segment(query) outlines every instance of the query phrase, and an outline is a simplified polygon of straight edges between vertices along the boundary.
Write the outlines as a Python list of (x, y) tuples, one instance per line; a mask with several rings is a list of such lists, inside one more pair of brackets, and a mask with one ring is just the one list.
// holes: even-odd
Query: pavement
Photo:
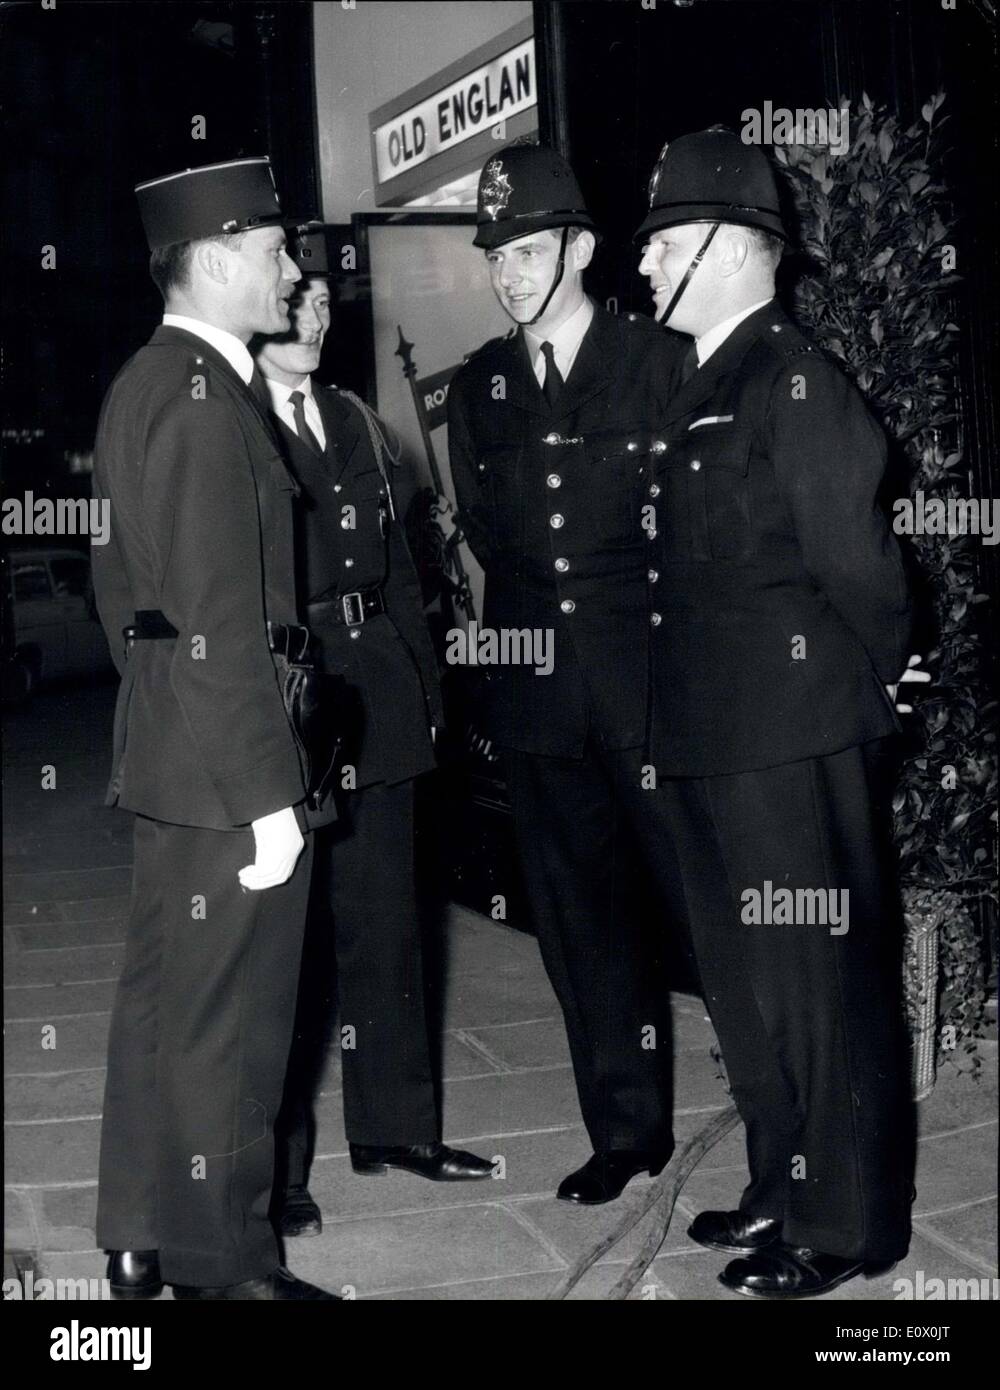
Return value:
[[(319, 1132), (311, 1187), (325, 1214), (322, 1236), (288, 1241), (287, 1262), (302, 1277), (369, 1299), (544, 1300), (571, 1263), (618, 1222), (626, 1204), (640, 1200), (650, 1180), (636, 1179), (618, 1204), (588, 1210), (555, 1201), (554, 1188), (590, 1152), (574, 1091), (563, 1026), (533, 938), (454, 906), (447, 920), (448, 965), (443, 1038), (443, 1127), (447, 1141), (499, 1159), (502, 1176), (477, 1184), (433, 1184), (402, 1172), (368, 1178), (351, 1172), (343, 1126), (338, 1057), (331, 1053), (318, 1104)], [(5, 1252), (50, 1277), (101, 1278), (105, 1265), (94, 1236), (99, 1131), (109, 1013), (122, 955), (130, 876), (130, 815), (101, 806), (111, 738), (112, 685), (46, 692), (5, 720), (4, 836), (5, 1056)], [(996, 1037), (982, 1041), (980, 1079), (947, 1069), (919, 1111), (919, 1151), (913, 1241), (907, 1258), (882, 1278), (852, 1281), (826, 1297), (843, 1300), (896, 1299), (900, 1280), (996, 1278)], [(684, 1234), (692, 1216), (705, 1207), (733, 1207), (747, 1179), (739, 1126), (704, 1156), (681, 1193), (663, 1246), (633, 1297), (690, 1300), (733, 1300), (715, 1278), (726, 1258), (697, 1247)], [(677, 1132), (685, 1140), (729, 1103), (710, 1051), (714, 1036), (698, 1000), (675, 995)], [(649, 1226), (648, 1217), (591, 1269), (570, 1297), (601, 1300), (622, 1272)]]

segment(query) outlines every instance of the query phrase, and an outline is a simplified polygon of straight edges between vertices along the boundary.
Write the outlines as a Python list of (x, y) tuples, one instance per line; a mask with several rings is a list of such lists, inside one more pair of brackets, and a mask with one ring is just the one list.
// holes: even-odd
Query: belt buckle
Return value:
[[(361, 591), (353, 591), (342, 596), (340, 600), (345, 626), (352, 627), (360, 625), (365, 622), (365, 615)], [(357, 617), (351, 616), (356, 612)]]

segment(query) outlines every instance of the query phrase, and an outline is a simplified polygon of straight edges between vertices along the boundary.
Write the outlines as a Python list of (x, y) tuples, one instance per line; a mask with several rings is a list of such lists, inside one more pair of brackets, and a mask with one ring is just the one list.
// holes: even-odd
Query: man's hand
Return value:
[(239, 871), (238, 878), (244, 888), (257, 891), (280, 885), (291, 877), (304, 843), (293, 808), (288, 807), (251, 822), (255, 844), (255, 862)]
[(909, 658), (906, 669), (902, 674), (898, 683), (886, 686), (886, 689), (898, 712), (903, 713), (912, 713), (912, 705), (897, 702), (897, 693), (902, 683), (914, 682), (927, 683), (931, 681), (931, 675), (928, 671), (914, 669), (922, 663), (922, 656), (914, 655)]

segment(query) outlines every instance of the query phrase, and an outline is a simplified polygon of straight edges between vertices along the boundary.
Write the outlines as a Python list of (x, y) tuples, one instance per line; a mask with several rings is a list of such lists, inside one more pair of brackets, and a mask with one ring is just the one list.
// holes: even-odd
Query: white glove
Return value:
[(898, 702), (899, 684), (916, 682), (925, 683), (930, 682), (932, 678), (930, 672), (914, 669), (922, 663), (922, 655), (913, 655), (908, 659), (907, 668), (900, 677), (900, 681), (886, 687), (890, 697), (899, 713), (911, 713), (913, 709), (912, 705)]
[(305, 843), (292, 808), (288, 807), (251, 822), (255, 844), (255, 861), (238, 872), (239, 881), (245, 889), (261, 890), (284, 884), (291, 876)]

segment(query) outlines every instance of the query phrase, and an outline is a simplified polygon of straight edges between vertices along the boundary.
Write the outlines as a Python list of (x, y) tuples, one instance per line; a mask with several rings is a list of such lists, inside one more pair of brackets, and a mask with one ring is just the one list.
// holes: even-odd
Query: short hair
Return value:
[(772, 270), (777, 267), (784, 253), (785, 244), (782, 238), (764, 228), (748, 226), (743, 226), (739, 229), (745, 234), (756, 255), (767, 263)]
[(151, 254), (149, 267), (151, 276), (166, 301), (171, 291), (185, 289), (189, 283), (192, 256), (196, 247), (206, 241), (214, 241), (237, 251), (243, 243), (246, 231), (174, 243), (154, 249)]

